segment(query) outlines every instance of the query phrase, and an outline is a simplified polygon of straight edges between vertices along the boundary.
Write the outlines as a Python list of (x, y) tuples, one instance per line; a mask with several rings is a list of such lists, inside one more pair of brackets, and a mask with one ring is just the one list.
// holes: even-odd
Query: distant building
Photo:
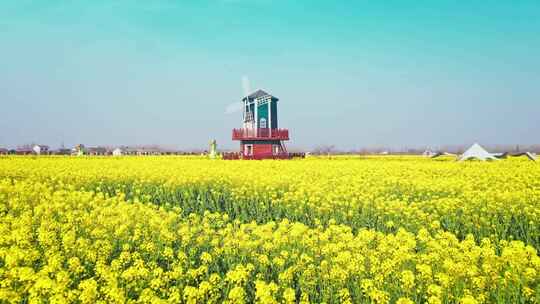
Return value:
[(432, 157), (436, 154), (433, 150), (429, 149), (425, 150), (422, 154), (422, 156), (427, 157)]
[(70, 149), (64, 148), (60, 148), (54, 151), (52, 151), (52, 154), (57, 155), (70, 155), (72, 154), (72, 150)]
[(126, 155), (137, 155), (138, 148), (137, 150), (137, 148), (129, 147), (124, 147), (123, 149), (122, 147), (123, 154)]
[(144, 147), (136, 149), (136, 155), (142, 156), (161, 155), (165, 152), (164, 150), (158, 147)]
[(33, 152), (38, 155), (44, 154), (48, 154), (49, 150), (49, 146), (45, 145), (34, 145), (32, 148)]
[(122, 154), (125, 155), (142, 156), (159, 155), (166, 154), (166, 151), (158, 147), (120, 147), (118, 148), (122, 150)]
[(9, 154), (9, 150), (8, 149), (0, 148), (0, 155), (5, 155)]
[(24, 146), (20, 147), (17, 147), (16, 151), (15, 149), (15, 154), (20, 155), (30, 155), (34, 153), (34, 151), (31, 146)]
[(120, 148), (117, 148), (113, 150), (112, 155), (115, 156), (120, 156), (124, 155), (124, 151)]
[(100, 155), (108, 155), (113, 154), (107, 148), (103, 147), (90, 147), (86, 149), (86, 154), (89, 155), (97, 156)]

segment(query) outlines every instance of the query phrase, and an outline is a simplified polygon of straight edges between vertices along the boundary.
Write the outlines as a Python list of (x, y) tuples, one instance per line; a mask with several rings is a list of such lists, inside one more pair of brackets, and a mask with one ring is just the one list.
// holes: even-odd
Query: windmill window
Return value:
[(265, 118), (261, 118), (260, 121), (260, 128), (267, 128), (267, 122)]

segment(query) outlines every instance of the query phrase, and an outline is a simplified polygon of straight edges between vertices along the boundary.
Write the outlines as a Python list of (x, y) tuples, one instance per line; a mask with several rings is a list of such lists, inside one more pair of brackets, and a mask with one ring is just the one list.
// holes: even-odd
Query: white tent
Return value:
[(435, 154), (431, 156), (431, 158), (435, 158), (443, 156), (452, 156), (456, 157), (457, 155), (452, 153), (446, 152), (439, 152), (435, 153)]
[(476, 159), (484, 161), (489, 160), (498, 160), (496, 157), (488, 152), (478, 144), (476, 143), (475, 143), (467, 150), (460, 156), (458, 160), (461, 161), (472, 159)]
[(519, 153), (513, 154), (511, 155), (517, 157), (522, 156), (526, 156), (529, 160), (534, 161), (538, 160), (537, 159), (537, 155), (535, 153), (529, 152), (525, 152), (523, 153)]
[(528, 160), (535, 161), (537, 160), (537, 155), (535, 153), (527, 152), (526, 153), (525, 152), (526, 156), (530, 159)]

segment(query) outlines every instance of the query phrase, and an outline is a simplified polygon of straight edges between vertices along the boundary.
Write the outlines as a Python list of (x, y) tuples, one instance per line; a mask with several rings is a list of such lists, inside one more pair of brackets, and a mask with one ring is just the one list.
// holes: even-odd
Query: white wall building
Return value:
[(122, 149), (118, 148), (117, 148), (115, 149), (114, 149), (112, 153), (114, 157), (115, 156), (120, 156), (124, 154)]

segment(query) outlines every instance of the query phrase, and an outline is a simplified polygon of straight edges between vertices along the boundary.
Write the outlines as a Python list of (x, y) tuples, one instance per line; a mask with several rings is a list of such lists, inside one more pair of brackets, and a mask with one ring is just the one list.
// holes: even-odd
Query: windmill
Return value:
[(243, 94), (242, 103), (243, 118), (242, 121), (242, 129), (233, 129), (233, 140), (240, 140), (240, 153), (244, 159), (286, 158), (290, 158), (283, 141), (289, 140), (289, 131), (286, 129), (278, 129), (278, 98), (260, 89), (251, 93), (248, 79), (245, 75), (242, 79)]

